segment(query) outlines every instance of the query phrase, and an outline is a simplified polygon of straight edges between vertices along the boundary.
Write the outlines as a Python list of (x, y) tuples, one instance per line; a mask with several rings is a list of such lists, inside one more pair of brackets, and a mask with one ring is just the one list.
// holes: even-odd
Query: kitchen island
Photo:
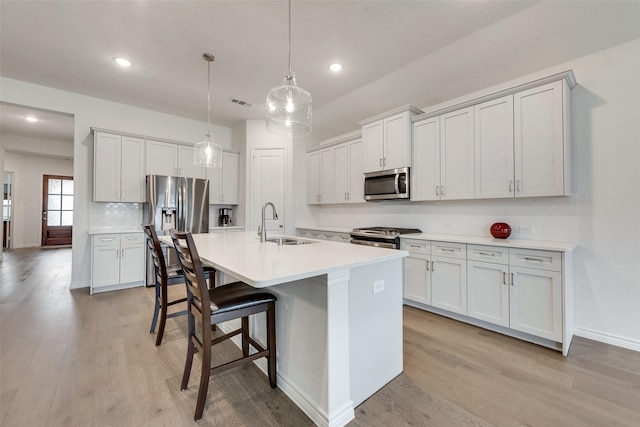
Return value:
[[(277, 360), (278, 386), (319, 426), (343, 426), (354, 418), (354, 408), (403, 371), (402, 295), (403, 259), (409, 252), (309, 239), (301, 239), (312, 243), (296, 245), (279, 245), (275, 242), (261, 242), (254, 232), (194, 234), (194, 241), (203, 262), (236, 279), (258, 288), (268, 287), (278, 298), (276, 306)], [(258, 341), (266, 342), (264, 317), (254, 316), (251, 328)], [(257, 365), (266, 373), (266, 361), (258, 360)], [(162, 240), (169, 243), (171, 238), (164, 236)], [(221, 324), (223, 330), (230, 327)]]

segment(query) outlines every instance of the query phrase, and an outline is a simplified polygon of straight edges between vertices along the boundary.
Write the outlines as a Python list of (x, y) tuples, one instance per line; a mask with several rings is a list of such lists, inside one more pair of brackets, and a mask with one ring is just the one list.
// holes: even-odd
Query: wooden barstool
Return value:
[[(200, 351), (202, 361), (200, 382), (194, 420), (199, 420), (202, 416), (207, 395), (209, 376), (255, 360), (262, 357), (267, 358), (269, 382), (272, 388), (277, 387), (276, 362), (275, 302), (277, 297), (269, 292), (255, 288), (243, 282), (236, 282), (208, 289), (206, 285), (203, 267), (191, 234), (172, 230), (170, 232), (184, 275), (187, 286), (188, 341), (187, 354), (181, 386), (181, 391), (187, 388), (195, 351)], [(238, 334), (242, 334), (242, 352), (243, 356), (230, 362), (211, 367), (211, 347)], [(265, 349), (249, 335), (249, 315), (266, 311), (267, 341)], [(214, 339), (212, 335), (211, 326), (223, 322), (238, 318), (242, 319), (240, 328)], [(249, 355), (250, 344), (257, 352)]]
[[(155, 228), (153, 224), (143, 224), (143, 228), (147, 238), (147, 245), (150, 253), (153, 259), (154, 271), (155, 292), (154, 311), (150, 329), (150, 333), (154, 333), (158, 319), (159, 317), (160, 322), (156, 338), (156, 346), (160, 345), (162, 341), (167, 318), (171, 318), (188, 314), (186, 309), (172, 313), (168, 313), (169, 306), (185, 303), (188, 299), (185, 297), (169, 300), (168, 293), (168, 286), (185, 283), (185, 279), (179, 264), (171, 266), (167, 266), (165, 258)], [(209, 284), (213, 285), (215, 269), (209, 267), (205, 273), (209, 280)]]

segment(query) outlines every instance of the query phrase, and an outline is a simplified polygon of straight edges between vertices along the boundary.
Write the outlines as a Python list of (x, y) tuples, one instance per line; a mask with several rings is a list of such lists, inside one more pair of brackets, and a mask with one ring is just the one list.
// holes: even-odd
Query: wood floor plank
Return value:
[[(211, 377), (203, 419), (194, 424), (193, 415), (198, 390), (200, 358), (196, 355), (188, 389), (179, 391), (186, 351), (186, 316), (168, 319), (162, 346), (155, 347), (155, 335), (149, 333), (154, 296), (152, 288), (140, 288), (90, 295), (87, 289), (69, 290), (71, 254), (69, 249), (21, 249), (6, 252), (0, 266), (0, 425), (4, 426), (132, 426), (309, 426), (314, 424), (280, 389), (271, 389), (265, 375), (254, 365), (240, 367)], [(567, 358), (558, 352), (413, 308), (404, 307), (404, 372), (359, 406), (349, 426), (522, 426), (640, 426), (640, 353), (576, 337)], [(239, 356), (239, 348), (228, 342), (214, 348), (211, 361), (216, 364)], [(181, 285), (170, 288), (177, 296), (185, 291)]]

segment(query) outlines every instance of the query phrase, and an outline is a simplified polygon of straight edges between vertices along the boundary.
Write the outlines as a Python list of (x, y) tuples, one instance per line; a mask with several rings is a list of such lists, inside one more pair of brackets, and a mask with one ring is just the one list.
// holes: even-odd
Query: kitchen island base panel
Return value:
[[(402, 347), (402, 258), (371, 265), (333, 272), (325, 275), (277, 285), (269, 288), (278, 298), (276, 309), (278, 387), (319, 426), (343, 426), (355, 418), (354, 408), (368, 398), (403, 371)], [(255, 332), (264, 330), (264, 316), (255, 316), (250, 327)], [(373, 282), (384, 281), (384, 287), (380, 292), (373, 293)], [(266, 375), (266, 362), (257, 359), (256, 364)], [(231, 330), (231, 324), (220, 326), (223, 331)], [(258, 334), (257, 340), (262, 343), (266, 338)]]

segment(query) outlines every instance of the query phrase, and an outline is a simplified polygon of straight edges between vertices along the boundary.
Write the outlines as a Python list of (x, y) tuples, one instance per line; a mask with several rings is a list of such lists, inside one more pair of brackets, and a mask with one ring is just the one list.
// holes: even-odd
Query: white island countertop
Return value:
[[(204, 263), (247, 283), (254, 287), (261, 288), (370, 264), (406, 257), (409, 252), (398, 250), (386, 249), (290, 236), (271, 235), (267, 238), (286, 237), (314, 242), (310, 244), (280, 246), (274, 242), (261, 242), (255, 232), (237, 232), (233, 233), (192, 234), (199, 254)], [(167, 243), (172, 244), (170, 236), (163, 236), (159, 238)]]

